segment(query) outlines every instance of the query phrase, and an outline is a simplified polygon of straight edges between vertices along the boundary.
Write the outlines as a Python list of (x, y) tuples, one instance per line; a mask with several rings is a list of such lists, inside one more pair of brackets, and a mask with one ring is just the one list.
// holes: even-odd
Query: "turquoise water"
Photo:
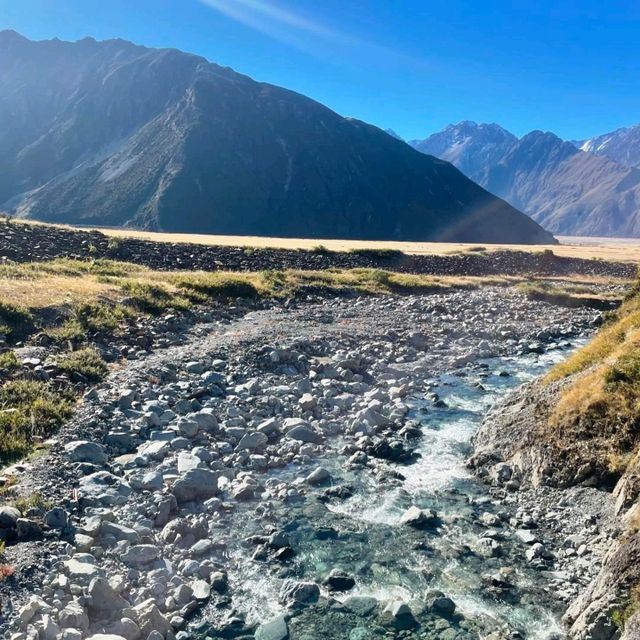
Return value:
[[(508, 507), (493, 503), (485, 487), (472, 476), (463, 463), (471, 451), (470, 440), (490, 407), (510, 390), (538, 376), (568, 356), (568, 349), (556, 349), (547, 353), (479, 360), (465, 369), (466, 377), (445, 373), (432, 381), (447, 408), (435, 408), (419, 393), (405, 401), (411, 406), (410, 418), (419, 421), (424, 436), (415, 441), (420, 457), (410, 465), (388, 463), (387, 473), (376, 474), (367, 469), (347, 469), (346, 458), (337, 453), (341, 440), (333, 441), (334, 448), (310, 467), (322, 465), (331, 472), (334, 485), (347, 485), (354, 494), (346, 499), (320, 500), (323, 489), (305, 490), (306, 497), (283, 502), (266, 499), (258, 509), (254, 504), (240, 508), (232, 518), (236, 541), (264, 531), (271, 525), (286, 530), (296, 555), (290, 562), (275, 566), (251, 561), (252, 546), (230, 543), (224, 560), (236, 568), (230, 572), (234, 609), (253, 624), (282, 612), (277, 597), (283, 578), (319, 581), (333, 568), (341, 568), (355, 578), (357, 584), (347, 595), (370, 595), (382, 600), (420, 601), (430, 589), (440, 589), (455, 601), (460, 612), (475, 625), (467, 637), (476, 637), (476, 633), (500, 630), (518, 630), (524, 637), (539, 640), (561, 631), (557, 621), (561, 611), (552, 594), (548, 575), (529, 567), (525, 559), (526, 545), (514, 540), (508, 526), (491, 527), (481, 520), (482, 513), (501, 514), (508, 519)], [(410, 506), (436, 509), (443, 523), (437, 533), (419, 532), (398, 523), (402, 513)], [(487, 592), (482, 578), (502, 570), (509, 571), (509, 581), (518, 587), (508, 603)], [(281, 483), (293, 484), (310, 470), (292, 467), (272, 473), (267, 485), (274, 494)], [(487, 537), (493, 537), (501, 548), (499, 556), (487, 557), (481, 550)], [(211, 619), (220, 620), (224, 612), (211, 611)], [(298, 625), (316, 624), (302, 617)], [(510, 374), (507, 378), (497, 375), (501, 370)]]

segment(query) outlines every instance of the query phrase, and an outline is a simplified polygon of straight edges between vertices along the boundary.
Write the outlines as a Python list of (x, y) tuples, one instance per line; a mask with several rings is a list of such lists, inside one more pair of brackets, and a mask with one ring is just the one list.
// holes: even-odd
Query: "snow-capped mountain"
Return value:
[(596, 155), (604, 156), (627, 166), (640, 168), (640, 124), (616, 130), (612, 132), (581, 141), (575, 141), (574, 144), (583, 151)]
[(464, 122), (448, 127), (422, 141), (411, 141), (412, 147), (451, 162), (470, 178), (525, 212), (553, 233), (568, 235), (640, 237), (640, 170), (585, 151), (549, 132), (534, 131), (519, 139), (498, 125)]

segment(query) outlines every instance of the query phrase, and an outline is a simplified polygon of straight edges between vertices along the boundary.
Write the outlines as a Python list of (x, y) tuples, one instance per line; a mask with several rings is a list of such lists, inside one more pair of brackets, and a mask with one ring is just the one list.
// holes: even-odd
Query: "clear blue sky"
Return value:
[(340, 113), (394, 129), (405, 138), (424, 137), (449, 123), (464, 119), (497, 122), (519, 135), (533, 129), (550, 130), (567, 139), (586, 137), (640, 121), (640, 3), (636, 0), (538, 0), (447, 0), (435, 1), (399, 0), (0, 0), (0, 28), (12, 28), (31, 38), (77, 39), (89, 35), (101, 39), (120, 37), (151, 46), (174, 47), (195, 53), (260, 80), (282, 85), (319, 100)]

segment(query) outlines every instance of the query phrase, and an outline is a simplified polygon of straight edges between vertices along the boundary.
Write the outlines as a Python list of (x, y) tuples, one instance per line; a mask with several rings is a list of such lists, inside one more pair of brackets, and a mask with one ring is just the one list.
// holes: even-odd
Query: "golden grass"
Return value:
[(636, 452), (640, 443), (640, 433), (637, 426), (640, 420), (640, 295), (636, 291), (598, 332), (591, 342), (553, 369), (545, 378), (547, 384), (570, 376), (575, 377), (562, 392), (549, 417), (547, 424), (542, 426), (544, 436), (562, 450), (571, 451), (585, 463), (614, 479), (622, 475)]
[[(463, 252), (476, 252), (479, 248), (477, 244), (469, 243), (375, 241), (361, 240), (289, 238), (168, 233), (94, 227), (83, 227), (86, 229), (99, 231), (112, 238), (133, 238), (158, 242), (198, 244), (212, 246), (225, 246), (255, 248), (313, 249), (321, 245), (329, 251), (374, 250), (392, 250), (417, 255), (439, 255)], [(558, 237), (561, 245), (523, 245), (489, 244), (481, 245), (487, 253), (500, 250), (508, 250), (532, 252), (540, 252), (546, 249), (559, 256), (598, 259), (625, 262), (640, 262), (640, 240), (631, 239)], [(77, 228), (66, 225), (51, 225), (71, 229)], [(44, 224), (31, 221), (23, 221), (29, 224)]]

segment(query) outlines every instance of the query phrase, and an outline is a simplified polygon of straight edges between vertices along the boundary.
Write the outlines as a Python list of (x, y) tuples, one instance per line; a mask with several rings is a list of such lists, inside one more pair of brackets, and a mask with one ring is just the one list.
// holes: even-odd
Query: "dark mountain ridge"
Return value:
[(254, 80), (196, 56), (169, 49), (149, 49), (121, 40), (98, 42), (90, 38), (71, 43), (57, 40), (33, 42), (13, 32), (0, 32), (0, 207), (22, 217), (77, 224), (123, 226), (170, 231), (250, 235), (543, 243), (552, 242), (552, 237), (521, 213), (475, 184), (448, 163), (419, 153), (372, 125), (343, 117), (301, 94)]

